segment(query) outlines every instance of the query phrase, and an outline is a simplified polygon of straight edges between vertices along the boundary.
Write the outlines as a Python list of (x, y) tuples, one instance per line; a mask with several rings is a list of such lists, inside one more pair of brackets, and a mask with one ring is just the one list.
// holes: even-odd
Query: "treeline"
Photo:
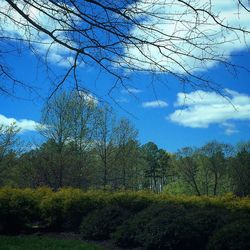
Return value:
[(0, 124), (0, 186), (25, 187), (35, 188), (42, 186), (47, 186), (55, 190), (64, 187), (71, 187), (87, 189), (92, 188), (109, 189), (113, 190), (122, 189), (140, 190), (147, 189), (157, 192), (167, 192), (171, 194), (209, 195), (217, 195), (232, 192), (240, 196), (246, 196), (250, 194), (250, 141), (234, 146), (214, 141), (209, 143), (200, 148), (185, 147), (174, 154), (170, 154), (152, 142), (141, 145), (138, 140), (138, 132), (130, 120), (123, 118), (118, 119), (114, 111), (106, 104), (100, 104), (91, 96), (82, 92), (74, 92), (70, 93), (62, 92), (56, 95), (47, 102), (42, 111), (41, 121), (37, 129), (44, 138), (44, 143), (28, 149), (18, 137), (19, 128), (14, 124), (8, 126)]

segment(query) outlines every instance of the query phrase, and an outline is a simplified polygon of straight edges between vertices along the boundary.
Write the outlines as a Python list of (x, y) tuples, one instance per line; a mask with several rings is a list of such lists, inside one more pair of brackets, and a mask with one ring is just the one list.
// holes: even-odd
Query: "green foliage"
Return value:
[(250, 166), (250, 142), (239, 145), (238, 151), (236, 155), (231, 161), (231, 174), (234, 192), (238, 195), (241, 196), (245, 196), (250, 195)]
[(41, 203), (42, 214), (45, 222), (48, 228), (56, 231), (61, 230), (78, 231), (82, 218), (88, 214), (88, 213), (96, 208), (99, 208), (103, 206), (105, 202), (104, 199), (106, 195), (102, 196), (100, 192), (84, 192), (79, 189), (66, 188), (68, 189), (62, 189), (49, 195), (45, 196)]
[(7, 233), (18, 233), (26, 228), (28, 224), (32, 223), (35, 221), (40, 219), (39, 201), (36, 196), (36, 192), (35, 192), (30, 189), (23, 189), (25, 190), (17, 189), (12, 189), (6, 188), (4, 189), (0, 189), (0, 232)]
[(140, 213), (137, 216), (121, 226), (113, 236), (116, 242), (119, 246), (126, 247), (136, 247), (140, 246), (146, 249), (177, 249), (184, 243), (185, 243), (184, 239), (189, 235), (191, 237), (190, 233), (183, 220), (183, 216), (186, 212), (183, 205), (156, 203), (151, 206)]
[(42, 216), (44, 220), (45, 225), (52, 230), (60, 230), (63, 222), (63, 211), (64, 197), (59, 194), (61, 193), (54, 193), (48, 196), (45, 196), (41, 203)]
[[(157, 194), (150, 192), (141, 192), (123, 191), (117, 192), (94, 190), (85, 191), (78, 189), (66, 188), (55, 192), (48, 188), (30, 189), (20, 189), (2, 188), (0, 192), (0, 225), (1, 233), (17, 233), (35, 230), (74, 231), (78, 233), (81, 221), (81, 235), (87, 239), (107, 239), (111, 237), (120, 247), (135, 247), (140, 246), (146, 249), (163, 249), (180, 250), (184, 245), (187, 249), (200, 250), (205, 249), (207, 243), (211, 237), (209, 246), (213, 247), (215, 243), (219, 245), (224, 242), (223, 237), (235, 233), (230, 244), (236, 244), (236, 241), (246, 239), (243, 233), (242, 238), (238, 238), (237, 233), (245, 230), (238, 226), (237, 221), (250, 221), (250, 198), (242, 198), (236, 197), (231, 193), (221, 197), (195, 196), (172, 196), (165, 194)], [(234, 226), (221, 230), (224, 226), (234, 222), (236, 232), (231, 232)]]
[(122, 208), (118, 206), (107, 206), (101, 209), (98, 209), (89, 214), (86, 218), (84, 218), (80, 229), (82, 237), (85, 239), (96, 240), (103, 240), (108, 239), (110, 238), (110, 234), (115, 231), (116, 228), (129, 218), (131, 214), (129, 211)]
[(158, 201), (146, 209), (136, 215), (127, 222), (120, 226), (113, 235), (116, 244), (123, 247), (136, 247), (140, 246), (146, 249), (183, 249), (183, 245), (190, 249), (204, 249), (209, 238), (215, 230), (238, 217), (247, 218), (250, 210), (249, 203), (249, 198), (245, 199), (239, 199), (230, 194), (226, 196), (217, 198), (181, 196), (177, 197), (165, 196), (164, 195), (158, 196)]
[(144, 209), (149, 206), (152, 202), (154, 196), (152, 193), (148, 192), (117, 192), (113, 194), (111, 199), (110, 202), (115, 205), (117, 205), (134, 213), (136, 213)]
[(154, 204), (149, 207), (141, 212), (119, 227), (115, 233), (113, 234), (113, 238), (118, 246), (125, 247), (135, 247), (142, 246), (142, 242), (139, 235), (143, 235), (145, 231), (145, 226), (158, 214), (162, 212), (163, 208), (158, 204)]
[(145, 165), (144, 174), (146, 179), (148, 183), (147, 184), (148, 188), (153, 191), (158, 192), (162, 191), (162, 188), (165, 183), (168, 170), (169, 166), (169, 162), (170, 156), (166, 151), (162, 149), (158, 149), (157, 145), (156, 144), (152, 142), (148, 142), (142, 146), (142, 154), (145, 161)]
[(75, 250), (99, 250), (104, 249), (104, 248), (97, 246), (97, 245), (76, 240), (66, 240), (46, 238), (22, 236), (16, 237), (4, 236), (0, 236), (0, 250), (54, 250), (64, 250), (68, 249)]
[(187, 195), (192, 193), (192, 189), (191, 191), (190, 189), (185, 183), (180, 180), (176, 180), (176, 181), (169, 182), (168, 184), (164, 186), (163, 193), (169, 194), (172, 195), (178, 195), (185, 194)]
[(208, 250), (249, 250), (250, 248), (250, 219), (246, 220), (238, 220), (233, 222), (233, 223), (226, 225), (216, 232), (212, 237), (208, 245)]

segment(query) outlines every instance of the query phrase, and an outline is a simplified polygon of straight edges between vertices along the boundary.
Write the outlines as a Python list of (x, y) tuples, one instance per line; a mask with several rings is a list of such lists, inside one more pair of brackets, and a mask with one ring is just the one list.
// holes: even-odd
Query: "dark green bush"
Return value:
[(226, 225), (216, 232), (214, 234), (211, 238), (208, 245), (207, 249), (210, 250), (249, 250), (250, 248), (250, 221), (249, 219), (247, 220), (238, 220)]
[[(133, 247), (144, 246), (148, 245), (154, 235), (162, 223), (162, 218), (166, 219), (166, 214), (169, 213), (176, 216), (178, 213), (178, 217), (182, 215), (185, 211), (183, 206), (175, 205), (168, 205), (160, 203), (155, 203), (144, 210), (119, 227), (113, 235), (113, 239), (115, 240), (116, 244), (122, 247)], [(159, 224), (154, 226), (150, 228), (149, 227), (153, 220), (159, 220)], [(162, 217), (163, 213), (165, 216)], [(150, 230), (148, 233), (148, 228)], [(162, 232), (158, 232), (159, 234)], [(155, 236), (158, 237), (159, 235)], [(168, 218), (169, 220), (169, 215)], [(165, 225), (165, 220), (164, 223)], [(152, 236), (151, 234), (152, 231)]]
[(18, 189), (2, 189), (0, 192), (0, 233), (7, 233), (14, 234), (24, 230), (31, 226), (31, 224), (39, 220), (40, 216), (39, 203), (33, 191), (29, 189), (22, 190)]
[(146, 249), (169, 249), (174, 250), (185, 249), (200, 250), (205, 248), (209, 235), (223, 224), (228, 218), (227, 213), (225, 209), (188, 206), (185, 206), (181, 204), (172, 204), (156, 203), (151, 206), (140, 213), (135, 217), (126, 223), (119, 227), (113, 235), (113, 238), (117, 245), (124, 247), (134, 247), (141, 246)]
[(190, 233), (186, 235), (186, 240), (191, 243), (188, 243), (193, 250), (198, 249), (196, 250), (204, 249), (207, 243), (209, 238), (213, 233), (215, 231), (219, 228), (226, 223), (230, 221), (232, 213), (228, 210), (224, 208), (218, 207), (209, 207), (211, 206), (203, 207), (199, 207), (195, 207), (187, 208), (187, 212), (184, 218), (184, 221), (187, 226)]
[(80, 230), (81, 234), (84, 239), (97, 240), (103, 240), (108, 239), (110, 238), (110, 234), (115, 231), (116, 228), (129, 218), (131, 214), (129, 211), (122, 208), (118, 206), (107, 206), (101, 209), (98, 209), (92, 212), (86, 217), (83, 220)]

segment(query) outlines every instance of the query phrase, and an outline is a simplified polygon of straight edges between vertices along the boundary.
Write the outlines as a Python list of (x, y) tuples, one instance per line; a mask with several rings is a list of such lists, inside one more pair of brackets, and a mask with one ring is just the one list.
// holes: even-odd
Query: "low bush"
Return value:
[[(143, 246), (149, 249), (152, 242), (161, 238), (161, 234), (164, 234), (162, 225), (169, 225), (171, 221), (181, 217), (185, 211), (184, 207), (181, 205), (177, 205), (171, 204), (167, 205), (165, 204), (155, 203), (143, 211), (139, 213), (133, 218), (132, 218), (117, 229), (117, 231), (113, 234), (113, 238), (117, 245), (124, 247), (134, 247)], [(160, 243), (158, 242), (156, 245)]]
[(93, 194), (90, 192), (83, 192), (82, 190), (69, 188), (67, 189), (62, 189), (49, 195), (50, 196), (45, 196), (41, 203), (42, 216), (43, 216), (45, 224), (47, 225), (48, 229), (55, 231), (74, 231), (78, 232), (79, 228), (82, 218), (95, 209), (103, 207), (105, 203), (104, 197)]
[(132, 213), (136, 213), (148, 207), (154, 201), (154, 197), (155, 197), (152, 193), (148, 192), (119, 192), (112, 194), (112, 195), (110, 199), (110, 203), (114, 205), (119, 206), (132, 212)]
[(237, 220), (231, 223), (224, 226), (219, 230), (214, 233), (210, 240), (208, 244), (207, 250), (249, 250), (250, 248), (250, 220), (248, 219), (246, 220)]
[(121, 226), (117, 230), (113, 235), (113, 238), (117, 245), (124, 247), (136, 247), (140, 246), (146, 249), (169, 249), (173, 250), (186, 249), (200, 250), (205, 248), (207, 242), (210, 235), (218, 228), (229, 219), (229, 215), (225, 209), (217, 208), (204, 208), (179, 204), (155, 203)]
[(110, 238), (111, 233), (115, 231), (118, 226), (120, 225), (131, 216), (131, 213), (127, 210), (118, 206), (107, 206), (101, 209), (98, 209), (92, 212), (86, 217), (83, 220), (80, 230), (81, 234), (84, 239), (93, 240), (105, 240)]
[(0, 233), (7, 233), (14, 234), (24, 230), (30, 226), (33, 223), (40, 220), (40, 216), (39, 201), (36, 196), (34, 191), (30, 189), (26, 189), (22, 190), (18, 189), (10, 189), (6, 188), (0, 190)]
[(70, 231), (79, 232), (81, 222), (81, 232), (83, 237), (87, 239), (107, 239), (111, 237), (120, 247), (135, 247), (140, 246), (144, 249), (166, 249), (177, 250), (181, 249), (204, 250), (208, 241), (210, 249), (228, 249), (241, 241), (242, 249), (249, 244), (247, 226), (240, 227), (238, 221), (250, 221), (250, 197), (242, 198), (236, 197), (231, 194), (221, 197), (170, 196), (165, 194), (155, 194), (148, 192), (121, 191), (117, 192), (94, 190), (84, 191), (79, 189), (65, 188), (55, 192), (48, 188), (30, 189), (22, 189), (0, 188), (0, 233), (14, 233), (40, 231)]
[(62, 228), (63, 220), (64, 222), (63, 215), (64, 197), (59, 193), (53, 193), (49, 195), (44, 197), (40, 204), (41, 209), (42, 213), (42, 224), (47, 228), (50, 230), (60, 231)]

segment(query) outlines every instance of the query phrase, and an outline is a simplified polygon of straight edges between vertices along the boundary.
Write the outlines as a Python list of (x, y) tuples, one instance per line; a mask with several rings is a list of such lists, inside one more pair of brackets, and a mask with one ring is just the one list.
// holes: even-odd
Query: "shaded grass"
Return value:
[(86, 243), (76, 240), (64, 240), (47, 238), (43, 237), (25, 236), (0, 236), (0, 250), (70, 250), (68, 249), (75, 250), (103, 250), (105, 249), (101, 247), (91, 243)]

